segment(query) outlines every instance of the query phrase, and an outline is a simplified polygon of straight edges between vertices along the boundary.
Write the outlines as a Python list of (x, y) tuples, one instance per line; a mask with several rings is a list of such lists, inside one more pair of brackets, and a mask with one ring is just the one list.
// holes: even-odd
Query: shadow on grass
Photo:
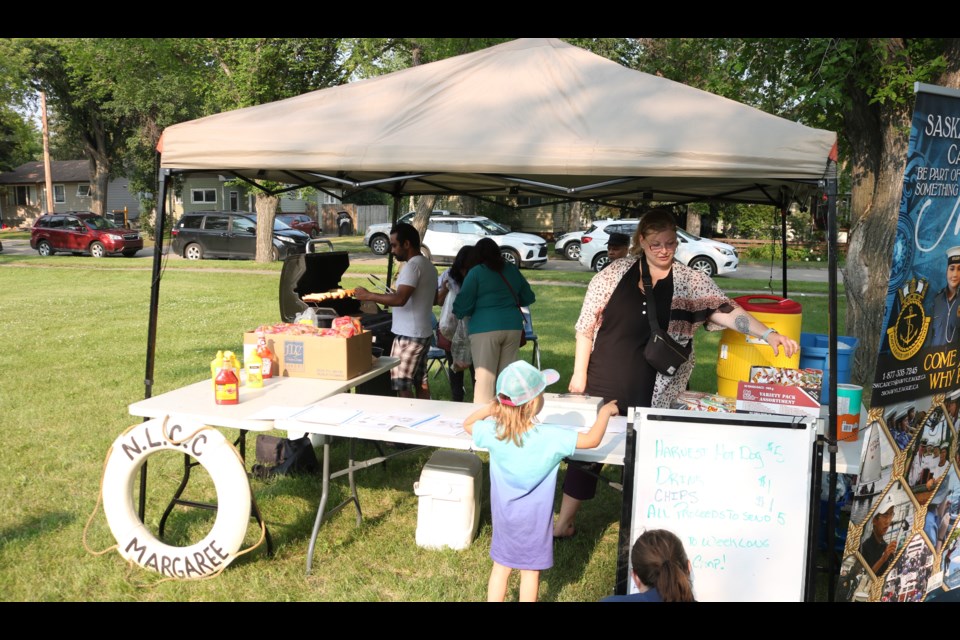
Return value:
[(70, 513), (57, 511), (34, 517), (18, 525), (0, 531), (0, 550), (10, 544), (29, 540), (61, 528), (76, 520), (76, 515)]
[[(322, 493), (322, 479), (319, 473), (276, 477), (265, 481), (252, 480), (251, 485), (277, 550), (289, 544), (295, 545), (298, 554), (303, 541), (308, 541), (314, 525)], [(361, 527), (372, 528), (385, 522), (398, 510), (406, 511), (415, 507), (417, 498), (413, 493), (413, 485), (433, 449), (427, 448), (409, 451), (403, 455), (354, 472), (354, 478), (358, 492), (398, 492), (401, 497), (388, 497), (389, 507), (383, 509), (384, 498), (369, 497), (381, 507), (376, 511), (364, 507), (364, 496), (360, 495)], [(326, 512), (316, 542), (315, 561), (333, 546), (349, 545), (361, 530), (355, 525), (356, 503), (348, 503), (331, 516), (330, 511), (350, 498), (349, 480), (346, 474), (330, 481)], [(355, 444), (354, 455), (355, 463), (384, 454), (388, 455), (398, 452), (382, 443), (379, 451), (372, 441), (357, 440)], [(346, 439), (337, 439), (330, 447), (330, 468), (332, 474), (346, 468), (349, 456), (349, 445)], [(331, 541), (330, 529), (337, 529), (336, 543)], [(338, 522), (342, 516), (349, 519), (349, 525)], [(322, 466), (322, 452), (318, 451), (318, 461)], [(300, 503), (291, 506), (291, 499)], [(293, 515), (286, 519), (283, 514)], [(345, 531), (341, 525), (350, 527)]]

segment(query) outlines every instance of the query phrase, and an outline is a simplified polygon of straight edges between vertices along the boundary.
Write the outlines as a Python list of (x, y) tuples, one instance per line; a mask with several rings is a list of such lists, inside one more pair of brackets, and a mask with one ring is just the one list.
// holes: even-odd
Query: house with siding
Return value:
[[(9, 172), (0, 172), (0, 221), (9, 226), (31, 226), (40, 215), (47, 213), (46, 178), (43, 162), (32, 162), (24, 164)], [(88, 160), (51, 161), (51, 173), (54, 207), (54, 212), (91, 210), (90, 181), (90, 169)], [(117, 178), (108, 183), (107, 205), (108, 211), (127, 211), (128, 219), (135, 221), (139, 216), (140, 205), (136, 194), (130, 192), (127, 178)]]
[[(245, 185), (232, 180), (229, 176), (212, 174), (195, 174), (186, 177), (180, 195), (174, 198), (171, 209), (177, 218), (184, 213), (202, 211), (232, 211), (255, 212), (255, 198), (254, 191)], [(320, 206), (324, 204), (337, 204), (340, 200), (319, 192), (305, 198), (301, 197), (296, 191), (280, 195), (279, 210), (286, 213), (305, 213), (315, 217)]]

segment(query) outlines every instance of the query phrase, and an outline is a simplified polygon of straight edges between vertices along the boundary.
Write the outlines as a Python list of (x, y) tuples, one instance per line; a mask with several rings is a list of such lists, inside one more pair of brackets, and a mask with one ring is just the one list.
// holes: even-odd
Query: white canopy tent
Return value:
[(484, 50), (284, 100), (215, 115), (167, 127), (160, 139), (161, 167), (178, 171), (214, 171), (244, 178), (355, 191), (366, 187), (406, 194), (466, 194), (488, 196), (524, 193), (578, 199), (650, 199), (664, 203), (709, 199), (780, 204), (804, 197), (823, 176), (836, 134), (813, 129), (688, 86), (631, 69), (556, 39), (520, 39)]
[[(253, 184), (259, 180), (352, 193), (370, 188), (398, 196), (419, 194), (480, 196), (533, 195), (555, 200), (688, 202), (708, 200), (770, 204), (784, 212), (792, 202), (806, 204), (810, 196), (827, 189), (830, 226), (831, 335), (836, 336), (835, 173), (836, 133), (805, 126), (685, 85), (633, 70), (556, 39), (520, 39), (480, 51), (280, 101), (219, 114), (167, 127), (160, 140), (160, 204), (147, 351), (146, 396), (151, 394), (161, 264), (163, 208), (168, 181), (174, 173), (213, 173), (230, 175)], [(835, 377), (831, 377), (830, 425), (836, 420)], [(829, 366), (836, 371), (836, 343), (832, 344)]]

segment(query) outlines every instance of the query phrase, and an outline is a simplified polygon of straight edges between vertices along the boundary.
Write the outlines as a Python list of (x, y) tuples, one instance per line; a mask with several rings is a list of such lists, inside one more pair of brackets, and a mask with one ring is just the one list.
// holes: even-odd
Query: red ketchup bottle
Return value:
[(261, 334), (258, 339), (258, 343), (256, 347), (257, 354), (262, 360), (262, 378), (265, 379), (272, 378), (273, 372), (275, 367), (274, 360), (274, 355), (272, 351), (266, 344), (265, 337)]
[(238, 399), (239, 379), (236, 372), (232, 366), (225, 361), (224, 366), (220, 368), (215, 379), (215, 400), (217, 405), (227, 405), (238, 404)]

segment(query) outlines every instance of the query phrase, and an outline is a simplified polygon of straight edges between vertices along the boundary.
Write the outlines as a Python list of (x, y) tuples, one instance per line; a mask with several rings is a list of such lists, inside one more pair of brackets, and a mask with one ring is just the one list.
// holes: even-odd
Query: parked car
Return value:
[[(386, 223), (376, 223), (368, 226), (363, 240), (365, 245), (369, 246), (374, 254), (379, 255), (386, 255), (389, 251), (389, 235), (392, 224), (388, 222)], [(416, 212), (411, 211), (398, 218), (398, 222), (411, 223)], [(431, 218), (435, 216), (457, 215), (447, 210), (433, 210), (431, 214)]]
[(578, 260), (581, 252), (581, 239), (585, 232), (583, 231), (574, 231), (563, 234), (556, 239), (554, 248), (556, 253), (562, 255), (569, 260)]
[(320, 226), (316, 220), (305, 214), (296, 214), (278, 213), (275, 218), (283, 222), (291, 227), (307, 234), (312, 238), (316, 238), (321, 234), (321, 230)]
[(87, 211), (72, 211), (59, 214), (45, 214), (40, 216), (34, 224), (31, 230), (30, 246), (42, 256), (50, 256), (59, 251), (72, 253), (76, 255), (87, 253), (94, 257), (102, 257), (112, 254), (121, 254), (128, 257), (135, 256), (138, 251), (143, 248), (143, 240), (138, 231), (125, 229), (117, 226), (103, 216)]
[[(256, 255), (256, 217), (251, 214), (221, 211), (185, 213), (175, 225), (172, 231), (171, 251), (185, 258), (195, 260), (209, 257), (247, 259), (253, 259)], [(290, 256), (305, 253), (309, 235), (295, 229), (275, 218), (273, 234), (273, 260), (282, 260)]]
[[(532, 234), (516, 232), (484, 216), (466, 216), (445, 211), (434, 212), (431, 216), (426, 233), (421, 242), (423, 253), (437, 263), (451, 263), (462, 246), (473, 246), (480, 238), (489, 237), (497, 243), (505, 260), (520, 267), (540, 267), (547, 263), (547, 242), (542, 238)], [(413, 218), (412, 214), (406, 214), (399, 221), (409, 222)], [(375, 241), (372, 235), (369, 241), (373, 253), (379, 253), (372, 243)], [(380, 234), (389, 234), (389, 224), (386, 229), (374, 232)], [(386, 235), (386, 246), (389, 247), (389, 236)]]
[[(736, 248), (729, 244), (696, 236), (678, 228), (677, 233), (679, 244), (675, 256), (676, 260), (709, 276), (722, 275), (736, 271), (739, 261)], [(581, 264), (596, 271), (600, 271), (607, 263), (606, 243), (610, 233), (623, 233), (632, 238), (638, 224), (638, 219), (621, 219), (615, 220), (596, 221), (581, 237), (581, 254), (579, 260)]]
[(578, 259), (581, 265), (599, 272), (608, 262), (606, 247), (609, 234), (614, 233), (622, 233), (632, 238), (638, 224), (638, 219), (608, 219), (594, 222), (587, 230), (581, 234), (580, 243), (580, 253)]

